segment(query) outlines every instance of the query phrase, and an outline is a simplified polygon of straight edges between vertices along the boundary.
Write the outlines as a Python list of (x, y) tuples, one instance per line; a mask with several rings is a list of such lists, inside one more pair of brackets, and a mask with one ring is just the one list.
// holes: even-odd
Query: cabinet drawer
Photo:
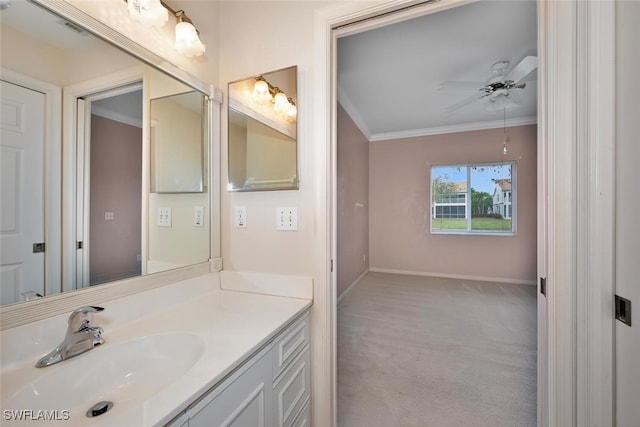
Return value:
[(279, 427), (289, 427), (293, 425), (297, 415), (310, 399), (310, 356), (309, 347), (307, 344), (302, 351), (286, 368), (283, 373), (274, 385), (274, 424)]
[(309, 342), (310, 331), (308, 312), (303, 317), (299, 319), (292, 325), (291, 325), (283, 335), (275, 340), (273, 344), (273, 378), (276, 379), (288, 365), (295, 359), (298, 354)]

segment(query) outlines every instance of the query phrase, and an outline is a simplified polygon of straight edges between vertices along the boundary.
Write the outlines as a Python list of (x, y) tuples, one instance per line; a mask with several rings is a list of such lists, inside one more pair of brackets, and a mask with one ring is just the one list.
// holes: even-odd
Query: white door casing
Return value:
[(640, 33), (637, 28), (640, 18), (640, 2), (620, 1), (616, 3), (616, 59), (617, 63), (616, 84), (616, 199), (616, 215), (615, 219), (616, 233), (615, 293), (622, 297), (631, 301), (631, 327), (619, 321), (615, 321), (615, 366), (616, 426), (621, 427), (634, 427), (640, 425), (640, 407), (639, 403), (640, 389), (640, 265), (637, 258), (640, 251), (640, 226), (638, 222), (640, 207), (637, 187), (640, 182), (640, 146), (638, 139), (638, 109), (637, 104), (640, 97), (640, 86), (638, 79), (640, 72)]
[(45, 295), (45, 260), (43, 252), (34, 253), (34, 244), (44, 244), (44, 172), (45, 94), (7, 82), (1, 81), (2, 102), (1, 145), (1, 227), (0, 235), (1, 241), (0, 257), (1, 293), (0, 302), (4, 304), (22, 301), (21, 292), (33, 291), (41, 295)]

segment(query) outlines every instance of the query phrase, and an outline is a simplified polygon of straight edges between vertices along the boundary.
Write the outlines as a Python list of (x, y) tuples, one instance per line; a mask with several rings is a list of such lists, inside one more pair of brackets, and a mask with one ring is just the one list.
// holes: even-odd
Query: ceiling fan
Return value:
[(500, 111), (511, 106), (519, 104), (521, 102), (516, 89), (523, 89), (527, 86), (523, 80), (533, 72), (537, 67), (538, 63), (537, 56), (525, 56), (520, 62), (510, 69), (510, 61), (500, 61), (493, 64), (490, 68), (494, 75), (484, 83), (472, 82), (458, 82), (454, 81), (444, 82), (439, 86), (438, 90), (445, 91), (475, 91), (473, 95), (447, 107), (445, 112), (450, 113), (470, 105), (478, 101), (484, 100), (486, 109), (496, 111)]

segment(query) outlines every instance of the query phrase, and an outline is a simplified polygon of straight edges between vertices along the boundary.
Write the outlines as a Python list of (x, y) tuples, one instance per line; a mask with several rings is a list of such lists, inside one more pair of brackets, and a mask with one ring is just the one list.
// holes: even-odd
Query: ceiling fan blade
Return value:
[(463, 92), (468, 92), (476, 90), (478, 91), (485, 86), (483, 82), (474, 82), (452, 81), (446, 81), (441, 83), (438, 87), (438, 91)]
[(505, 80), (511, 80), (516, 83), (528, 76), (531, 72), (537, 68), (538, 64), (538, 60), (537, 56), (526, 56), (513, 68), (508, 72), (504, 79)]
[(472, 104), (477, 101), (483, 99), (486, 95), (483, 93), (477, 93), (470, 97), (464, 99), (456, 103), (449, 106), (449, 107), (445, 108), (445, 112), (450, 113), (463, 108)]

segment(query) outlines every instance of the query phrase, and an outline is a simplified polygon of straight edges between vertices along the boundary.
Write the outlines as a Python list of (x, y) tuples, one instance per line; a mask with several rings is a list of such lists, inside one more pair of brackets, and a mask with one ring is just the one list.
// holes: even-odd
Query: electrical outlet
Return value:
[(204, 206), (195, 206), (194, 209), (194, 226), (200, 227), (204, 227)]
[(171, 212), (171, 208), (158, 208), (157, 214), (158, 214), (157, 220), (157, 224), (158, 226), (167, 227), (171, 227), (172, 223)]
[(105, 220), (113, 220), (114, 218), (114, 213), (112, 212), (105, 212)]
[(246, 228), (247, 226), (247, 214), (246, 207), (244, 206), (236, 206), (235, 209), (235, 224), (236, 228)]
[(289, 231), (297, 231), (298, 227), (297, 214), (297, 207), (280, 207), (276, 209), (276, 230)]

